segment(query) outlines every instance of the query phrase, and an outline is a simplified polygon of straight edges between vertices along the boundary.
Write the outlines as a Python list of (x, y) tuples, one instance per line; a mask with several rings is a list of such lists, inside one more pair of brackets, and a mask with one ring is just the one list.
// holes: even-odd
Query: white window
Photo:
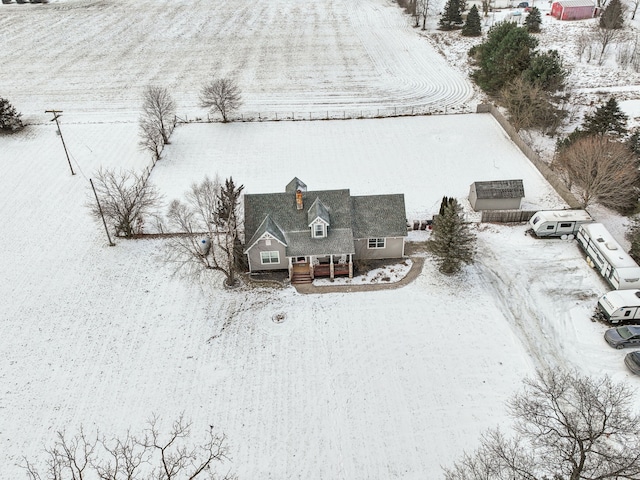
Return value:
[(368, 240), (368, 248), (371, 249), (380, 249), (385, 248), (386, 244), (385, 242), (385, 238), (371, 238), (369, 239)]
[(321, 223), (316, 223), (313, 227), (313, 236), (317, 238), (323, 237), (325, 236), (325, 232), (324, 225)]
[(279, 255), (279, 251), (265, 251), (261, 252), (261, 263), (264, 264), (275, 264), (280, 263)]

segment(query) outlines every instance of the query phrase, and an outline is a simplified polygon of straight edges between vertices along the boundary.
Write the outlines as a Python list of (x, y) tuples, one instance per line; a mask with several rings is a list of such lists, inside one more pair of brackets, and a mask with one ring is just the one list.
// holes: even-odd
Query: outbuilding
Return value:
[(497, 180), (495, 181), (482, 181), (472, 183), (470, 187), (469, 200), (472, 207), (475, 211), (486, 210), (499, 210), (520, 209), (521, 200), (524, 196), (523, 180)]
[(552, 4), (551, 13), (552, 16), (560, 20), (576, 20), (593, 18), (595, 14), (596, 8), (595, 4), (590, 0), (557, 0)]

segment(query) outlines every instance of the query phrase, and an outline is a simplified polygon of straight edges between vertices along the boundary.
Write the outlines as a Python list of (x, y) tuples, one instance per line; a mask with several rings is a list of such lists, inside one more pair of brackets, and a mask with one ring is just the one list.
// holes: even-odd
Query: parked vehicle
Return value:
[(559, 210), (555, 211), (540, 211), (534, 214), (529, 223), (534, 234), (538, 237), (549, 237), (572, 238), (576, 235), (580, 226), (587, 223), (594, 223), (592, 217), (584, 210)]
[(626, 355), (624, 360), (625, 364), (630, 371), (636, 375), (640, 375), (640, 351), (635, 351)]
[(619, 349), (627, 347), (640, 346), (640, 326), (636, 325), (632, 326), (620, 326), (606, 330), (604, 337), (608, 344), (612, 347)]
[(599, 298), (596, 308), (595, 319), (605, 321), (614, 324), (636, 320), (640, 320), (640, 290), (616, 290), (607, 293)]
[(580, 226), (576, 238), (578, 243), (587, 255), (587, 263), (598, 271), (607, 282), (616, 290), (640, 289), (640, 268), (636, 263), (624, 250), (601, 223), (588, 223)]

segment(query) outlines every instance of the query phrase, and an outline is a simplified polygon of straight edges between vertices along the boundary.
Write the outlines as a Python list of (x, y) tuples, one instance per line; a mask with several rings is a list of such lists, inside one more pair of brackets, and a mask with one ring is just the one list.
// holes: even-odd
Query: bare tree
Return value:
[[(145, 437), (142, 443), (152, 454), (151, 462), (154, 467), (150, 479), (155, 480), (172, 480), (182, 478), (193, 480), (200, 476), (214, 478), (213, 474), (209, 470), (213, 463), (228, 459), (227, 454), (226, 439), (224, 435), (215, 434), (211, 426), (208, 431), (206, 439), (203, 444), (196, 447), (191, 446), (188, 441), (191, 433), (192, 424), (184, 420), (182, 414), (179, 419), (174, 422), (168, 434), (162, 435), (159, 430), (157, 417), (153, 417), (149, 422)], [(230, 476), (224, 476), (229, 480)]]
[(510, 121), (516, 130), (534, 128), (541, 128), (545, 133), (549, 132), (554, 133), (561, 123), (565, 113), (553, 105), (551, 95), (538, 85), (532, 84), (520, 76), (505, 85), (500, 93), (501, 104), (507, 108)]
[(212, 425), (207, 429), (205, 439), (200, 443), (194, 443), (191, 438), (192, 424), (181, 415), (172, 425), (171, 429), (164, 435), (160, 430), (158, 417), (154, 416), (148, 421), (146, 429), (141, 437), (132, 436), (129, 431), (124, 439), (114, 438), (106, 440), (89, 439), (81, 427), (79, 434), (69, 439), (64, 432), (58, 432), (56, 441), (53, 447), (46, 450), (45, 469), (41, 474), (37, 464), (25, 458), (21, 466), (25, 469), (29, 480), (81, 480), (98, 478), (104, 480), (186, 480), (207, 479), (231, 480), (236, 477), (228, 472), (221, 477), (217, 475), (217, 471), (223, 462), (229, 459), (225, 436), (215, 433)]
[(96, 473), (101, 480), (136, 480), (140, 478), (142, 468), (141, 467), (149, 461), (149, 455), (147, 450), (144, 446), (138, 439), (127, 432), (125, 439), (115, 438), (108, 440), (104, 437), (100, 442), (105, 458), (93, 461), (92, 465)]
[(631, 8), (630, 9), (632, 12), (631, 20), (634, 20), (638, 7), (640, 4), (640, 0), (633, 0), (629, 3), (631, 4)]
[(623, 144), (615, 141), (605, 136), (586, 136), (579, 139), (558, 154), (553, 165), (563, 176), (568, 186), (576, 191), (581, 204), (585, 208), (596, 200), (605, 206), (619, 210), (624, 210), (634, 205), (637, 197), (638, 173), (638, 168), (632, 152)]
[(416, 9), (416, 27), (421, 18), (422, 24), (422, 30), (426, 30), (426, 20), (431, 11), (430, 0), (417, 0)]
[(142, 117), (141, 121), (150, 124), (158, 133), (161, 136), (163, 144), (169, 144), (169, 139), (170, 131), (174, 123), (176, 108), (175, 103), (166, 87), (152, 86), (147, 86), (144, 92), (143, 97)]
[(200, 97), (201, 105), (212, 110), (219, 112), (223, 119), (223, 122), (227, 122), (230, 115), (240, 107), (242, 103), (240, 88), (235, 80), (230, 78), (220, 78), (213, 80), (203, 87)]
[(151, 122), (141, 118), (139, 125), (139, 132), (140, 140), (139, 144), (143, 150), (147, 150), (151, 152), (156, 161), (160, 160), (160, 158), (164, 145), (162, 137), (155, 125)]
[(491, 430), (482, 436), (478, 450), (464, 455), (451, 469), (445, 469), (445, 480), (524, 480), (557, 479), (577, 480), (640, 479), (640, 417), (634, 413), (634, 394), (627, 385), (614, 383), (609, 377), (594, 379), (579, 374), (555, 370), (538, 372), (536, 378), (525, 380), (524, 392), (515, 395), (508, 404), (510, 416), (515, 420), (513, 437), (507, 437), (498, 430)]
[(620, 35), (620, 30), (615, 28), (609, 28), (597, 26), (594, 26), (592, 32), (592, 36), (600, 51), (598, 58), (598, 64), (601, 66), (606, 58), (606, 54), (609, 47)]
[(132, 171), (118, 171), (102, 168), (96, 172), (95, 187), (102, 211), (95, 202), (89, 201), (87, 205), (93, 217), (100, 219), (102, 212), (107, 221), (113, 228), (117, 236), (129, 237), (142, 232), (146, 218), (158, 218), (156, 211), (161, 205), (162, 198), (153, 185), (149, 183), (143, 174), (139, 174)]
[(167, 216), (171, 230), (185, 234), (172, 237), (167, 245), (166, 260), (176, 266), (176, 272), (181, 272), (192, 277), (198, 277), (207, 270), (221, 271), (225, 276), (225, 285), (230, 286), (236, 285), (235, 269), (239, 228), (242, 221), (239, 203), (239, 196), (244, 186), (235, 187), (232, 179), (227, 179), (225, 187), (231, 185), (236, 195), (231, 195), (234, 203), (225, 205), (225, 190), (217, 179), (211, 180), (208, 176), (199, 184), (193, 184), (186, 196), (186, 201), (175, 200), (171, 202)]
[(56, 441), (53, 447), (45, 449), (47, 455), (46, 464), (46, 470), (43, 476), (41, 476), (36, 466), (25, 458), (23, 466), (30, 480), (60, 480), (68, 478), (72, 480), (83, 480), (89, 477), (89, 473), (91, 466), (96, 454), (97, 439), (89, 439), (81, 427), (80, 433), (69, 439), (66, 436), (65, 432), (58, 431)]

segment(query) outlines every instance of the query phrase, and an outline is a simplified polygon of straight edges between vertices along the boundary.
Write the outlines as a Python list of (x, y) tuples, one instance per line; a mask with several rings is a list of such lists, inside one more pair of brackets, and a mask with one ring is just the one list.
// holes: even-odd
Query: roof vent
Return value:
[(637, 290), (635, 293), (636, 297), (640, 298), (640, 290)]
[(619, 247), (615, 244), (611, 242), (608, 242), (604, 245), (606, 245), (607, 249), (612, 250), (617, 250), (618, 248)]

